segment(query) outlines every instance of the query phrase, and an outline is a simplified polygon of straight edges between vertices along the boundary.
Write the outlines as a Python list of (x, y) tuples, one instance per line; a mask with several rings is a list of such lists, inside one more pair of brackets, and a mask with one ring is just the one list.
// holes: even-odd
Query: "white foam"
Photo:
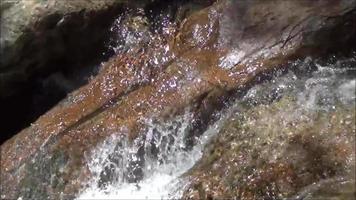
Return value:
[[(104, 189), (98, 187), (99, 175), (108, 164), (107, 158), (114, 152), (118, 152), (117, 147), (115, 150), (115, 143), (126, 139), (121, 137), (120, 139), (110, 138), (95, 150), (89, 158), (88, 164), (91, 171), (95, 175), (87, 188), (81, 193), (77, 199), (156, 199), (179, 198), (182, 192), (177, 188), (183, 185), (184, 180), (179, 177), (189, 170), (201, 157), (203, 148), (212, 136), (216, 133), (218, 128), (221, 124), (221, 120), (209, 128), (199, 139), (197, 144), (190, 151), (184, 150), (184, 135), (186, 130), (192, 121), (191, 113), (187, 112), (182, 116), (180, 116), (173, 120), (160, 125), (154, 123), (150, 120), (147, 121), (148, 129), (146, 133), (145, 145), (149, 146), (151, 140), (154, 139), (156, 144), (160, 149), (158, 159), (161, 159), (160, 163), (155, 159), (150, 158), (150, 155), (145, 155), (144, 179), (137, 183), (129, 183), (122, 178), (125, 172), (124, 168), (117, 166), (119, 171), (117, 181), (111, 184)], [(126, 146), (129, 144), (122, 145), (122, 151), (121, 151), (123, 166), (127, 166), (130, 157), (130, 153), (137, 152), (138, 145), (142, 143), (142, 138), (138, 138), (132, 146)], [(174, 137), (174, 144), (170, 144), (171, 149), (167, 150), (162, 138), (166, 136)], [(153, 130), (160, 132), (159, 136), (155, 135)], [(176, 132), (172, 131), (176, 128)]]

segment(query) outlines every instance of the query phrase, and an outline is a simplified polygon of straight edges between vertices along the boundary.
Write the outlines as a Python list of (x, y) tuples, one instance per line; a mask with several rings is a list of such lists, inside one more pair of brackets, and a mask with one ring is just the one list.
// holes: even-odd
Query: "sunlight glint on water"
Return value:
[[(294, 113), (286, 113), (286, 117), (299, 117), (298, 112), (311, 112), (326, 111), (330, 109), (334, 109), (334, 105), (341, 103), (345, 105), (355, 105), (356, 96), (354, 92), (356, 88), (356, 78), (351, 74), (355, 74), (355, 67), (348, 68), (335, 65), (320, 66), (316, 64), (317, 70), (308, 75), (308, 72), (299, 77), (291, 71), (284, 75), (274, 78), (266, 83), (251, 88), (244, 97), (222, 112), (222, 117), (203, 134), (198, 140), (199, 142), (190, 150), (185, 149), (184, 139), (188, 128), (192, 120), (192, 114), (187, 110), (184, 115), (179, 116), (172, 120), (159, 123), (152, 119), (148, 119), (144, 121), (147, 127), (146, 132), (141, 134), (141, 137), (136, 139), (132, 145), (127, 142), (125, 137), (110, 138), (94, 151), (92, 156), (88, 157), (88, 165), (95, 176), (90, 183), (88, 188), (80, 195), (78, 199), (154, 199), (180, 198), (188, 180), (180, 176), (185, 173), (201, 158), (203, 149), (211, 137), (218, 133), (221, 126), (230, 115), (233, 112), (241, 106), (241, 101), (263, 102), (266, 97), (271, 101), (271, 99), (277, 99), (282, 96), (295, 96), (298, 101), (298, 107)], [(145, 150), (143, 170), (143, 178), (137, 183), (129, 183), (125, 178), (125, 174), (130, 161), (140, 159), (135, 156), (143, 144)], [(121, 159), (116, 166), (113, 180), (104, 188), (99, 187), (100, 175), (110, 161), (109, 157), (114, 154), (119, 154)], [(157, 156), (152, 155), (148, 153), (154, 143), (159, 150)], [(295, 67), (305, 68), (308, 63), (302, 62), (297, 62)], [(355, 64), (351, 58), (351, 65)]]

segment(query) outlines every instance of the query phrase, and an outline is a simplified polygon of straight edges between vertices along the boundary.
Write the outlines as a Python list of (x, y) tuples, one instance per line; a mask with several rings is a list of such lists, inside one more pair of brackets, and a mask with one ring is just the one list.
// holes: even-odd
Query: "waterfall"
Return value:
[[(285, 113), (287, 118), (298, 117), (301, 112), (315, 112), (315, 110), (331, 110), (336, 103), (353, 104), (355, 100), (355, 87), (356, 79), (348, 73), (355, 74), (354, 66), (355, 62), (354, 58), (339, 61), (335, 63), (322, 65), (309, 57), (290, 64), (288, 73), (282, 73), (263, 83), (250, 88), (242, 98), (236, 100), (229, 106), (219, 113), (220, 119), (211, 125), (199, 137), (195, 138), (196, 142), (192, 148), (186, 146), (186, 140), (193, 121), (193, 113), (187, 108), (183, 114), (176, 116), (172, 119), (149, 117), (140, 120), (145, 128), (134, 141), (130, 141), (123, 130), (118, 130), (117, 134), (113, 134), (87, 155), (87, 164), (93, 176), (76, 199), (174, 199), (181, 198), (185, 189), (189, 182), (189, 176), (185, 175), (204, 155), (204, 148), (213, 137), (217, 137), (221, 128), (229, 117), (246, 103), (258, 104), (265, 101), (272, 102), (286, 95), (293, 96), (298, 99), (298, 109), (293, 113)], [(132, 46), (143, 40), (154, 40), (153, 36), (144, 34), (145, 29), (131, 32), (122, 25), (123, 19), (119, 18), (112, 29), (119, 39), (111, 48), (117, 53), (128, 50)], [(220, 59), (221, 67), (228, 68), (239, 62), (242, 55), (235, 51)]]
[[(192, 119), (191, 112), (187, 109), (184, 114), (166, 122), (160, 123), (150, 119), (144, 121), (147, 128), (146, 133), (142, 134), (143, 136), (136, 139), (130, 144), (125, 136), (113, 136), (109, 138), (94, 151), (88, 161), (88, 166), (95, 175), (88, 187), (77, 199), (143, 199), (148, 198), (152, 199), (169, 198), (177, 198), (181, 196), (181, 191), (178, 190), (178, 186), (183, 186), (185, 180), (180, 180), (179, 177), (186, 172), (201, 158), (203, 148), (212, 136), (217, 133), (222, 121), (220, 120), (211, 126), (198, 138), (197, 143), (192, 149), (187, 150), (184, 141), (187, 131)], [(102, 189), (99, 185), (101, 180), (100, 176), (109, 165), (115, 171), (110, 184)], [(127, 177), (133, 170), (142, 167), (143, 175), (142, 180), (131, 184)], [(143, 158), (144, 166), (137, 165)], [(132, 169), (128, 169), (135, 161), (136, 165)], [(139, 155), (140, 150), (144, 149), (144, 155)], [(113, 157), (118, 158), (116, 163), (113, 163)], [(153, 151), (158, 151), (157, 155), (153, 155)]]
[[(221, 118), (207, 129), (197, 140), (198, 141), (191, 149), (187, 148), (184, 142), (193, 119), (192, 114), (188, 109), (181, 115), (169, 120), (161, 121), (153, 117), (142, 121), (145, 125), (145, 132), (141, 133), (139, 137), (130, 143), (124, 135), (119, 133), (109, 138), (95, 149), (88, 158), (88, 165), (94, 176), (84, 191), (79, 195), (78, 199), (157, 199), (180, 198), (185, 187), (190, 180), (185, 175), (203, 155), (204, 146), (209, 143), (209, 140), (219, 132), (220, 128), (229, 117), (230, 113), (240, 109), (244, 102), (255, 102), (262, 101), (268, 97), (270, 101), (286, 95), (292, 95), (296, 97), (299, 106), (295, 112), (286, 114), (286, 117), (298, 117), (300, 112), (315, 112), (319, 110), (325, 110), (332, 109), (336, 103), (352, 105), (355, 100), (355, 94), (349, 91), (355, 91), (356, 78), (352, 75), (355, 71), (353, 59), (344, 61), (351, 63), (350, 67), (340, 67), (343, 61), (330, 65), (320, 65), (308, 58), (306, 60), (293, 63), (291, 67), (293, 70), (283, 75), (278, 76), (269, 81), (251, 88), (243, 98), (237, 100), (233, 105), (221, 112)], [(298, 70), (306, 70), (311, 61), (317, 69), (310, 75), (298, 75)]]

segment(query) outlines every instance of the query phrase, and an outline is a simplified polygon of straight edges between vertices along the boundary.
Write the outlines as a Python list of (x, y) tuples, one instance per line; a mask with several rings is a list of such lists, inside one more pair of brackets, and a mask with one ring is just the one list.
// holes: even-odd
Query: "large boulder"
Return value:
[(171, 27), (164, 28), (160, 35), (154, 37), (152, 41), (145, 45), (114, 57), (104, 65), (98, 75), (87, 84), (72, 93), (58, 105), (42, 116), (35, 123), (1, 145), (1, 187), (3, 198), (72, 198), (92, 175), (86, 164), (85, 155), (110, 135), (125, 135), (132, 140), (140, 134), (144, 134), (143, 119), (151, 118), (166, 119), (183, 112), (186, 107), (192, 107), (195, 118), (191, 134), (200, 134), (209, 123), (214, 120), (213, 113), (224, 106), (224, 100), (228, 99), (235, 91), (253, 83), (259, 75), (284, 67), (287, 62), (310, 55), (324, 55), (340, 49), (345, 50), (353, 47), (356, 33), (355, 27), (355, 1), (286, 1), (220, 1), (207, 8), (194, 13), (184, 20), (177, 31)]

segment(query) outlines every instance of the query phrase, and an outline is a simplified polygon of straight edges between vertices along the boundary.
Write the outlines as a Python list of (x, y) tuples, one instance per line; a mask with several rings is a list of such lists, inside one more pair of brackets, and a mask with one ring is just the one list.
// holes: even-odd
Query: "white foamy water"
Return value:
[[(218, 130), (223, 120), (220, 120), (209, 128), (204, 134), (197, 138), (197, 142), (192, 149), (188, 150), (186, 148), (184, 139), (188, 129), (192, 122), (191, 112), (187, 111), (184, 115), (176, 117), (174, 120), (162, 123), (153, 122), (153, 120), (146, 120), (147, 130), (144, 137), (138, 138), (130, 145), (124, 136), (118, 137), (112, 136), (96, 149), (88, 159), (88, 165), (94, 176), (87, 189), (82, 192), (77, 199), (157, 199), (178, 198), (182, 196), (180, 188), (185, 186), (185, 180), (179, 177), (186, 172), (201, 158), (203, 148), (209, 140)], [(141, 147), (145, 149), (144, 157), (145, 163), (143, 167), (143, 179), (136, 183), (129, 183), (125, 177), (125, 174), (129, 173), (127, 169), (132, 161), (140, 160), (137, 154)], [(100, 177), (106, 166), (111, 166), (115, 172), (113, 174), (113, 180), (104, 188), (99, 186)], [(159, 150), (158, 156), (151, 155), (152, 145), (152, 141)], [(114, 156), (120, 157), (120, 161), (113, 164), (110, 160)]]

